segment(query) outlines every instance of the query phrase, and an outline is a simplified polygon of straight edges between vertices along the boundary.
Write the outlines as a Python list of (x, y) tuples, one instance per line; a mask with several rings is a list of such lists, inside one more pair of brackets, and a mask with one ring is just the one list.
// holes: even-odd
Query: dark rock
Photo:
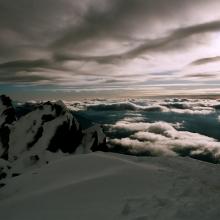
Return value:
[(42, 137), (43, 133), (43, 127), (41, 126), (37, 131), (37, 132), (33, 138), (33, 140), (31, 142), (27, 144), (27, 149), (29, 149), (35, 145), (33, 144), (36, 144), (38, 140)]
[(0, 183), (0, 188), (4, 187), (6, 184), (4, 183)]
[(49, 145), (47, 149), (52, 152), (55, 152), (59, 150), (59, 148), (62, 152), (67, 153), (74, 153), (76, 149), (79, 145), (80, 144), (83, 137), (83, 135), (81, 129), (77, 129), (77, 126), (75, 125), (75, 121), (73, 118), (72, 122), (72, 126), (70, 128), (70, 123), (69, 121), (65, 121), (63, 124), (58, 127), (52, 139), (51, 140)]
[(107, 146), (106, 139), (106, 136), (103, 141), (100, 142), (99, 140), (98, 133), (96, 130), (93, 135), (94, 140), (93, 144), (91, 148), (91, 151), (102, 151), (106, 152), (110, 150), (108, 148)]
[(7, 159), (8, 157), (9, 139), (10, 131), (10, 126), (15, 120), (16, 122), (15, 110), (12, 105), (12, 102), (10, 98), (4, 95), (1, 95), (0, 98), (0, 120), (1, 118), (0, 127), (0, 158), (1, 158)]
[(20, 175), (20, 173), (12, 173), (12, 177), (15, 177)]
[(5, 172), (1, 172), (0, 175), (0, 180), (6, 178), (7, 174)]

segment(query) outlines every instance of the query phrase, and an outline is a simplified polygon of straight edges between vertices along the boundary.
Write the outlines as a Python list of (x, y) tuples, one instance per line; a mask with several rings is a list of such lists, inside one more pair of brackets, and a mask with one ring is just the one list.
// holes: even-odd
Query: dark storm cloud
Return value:
[(25, 83), (31, 83), (36, 82), (34, 83), (45, 81), (52, 82), (54, 78), (43, 75), (28, 75), (30, 74), (22, 75), (14, 75), (16, 74), (10, 75), (9, 74), (7, 75), (8, 76), (0, 75), (0, 81), (3, 82), (11, 82), (16, 83), (14, 82)]
[(50, 82), (56, 82), (56, 79), (57, 81), (59, 77), (57, 75), (56, 77), (54, 76), (48, 75), (43, 72), (40, 71), (36, 72), (33, 70), (21, 70), (15, 69), (14, 71), (10, 70), (1, 70), (0, 68), (0, 82), (3, 83), (14, 83), (18, 82), (19, 83), (27, 83), (25, 82), (31, 83), (46, 82), (47, 80), (48, 84)]
[(197, 73), (193, 74), (185, 75), (185, 77), (192, 78), (211, 78), (216, 77), (217, 74), (211, 73)]
[(217, 57), (212, 57), (204, 58), (193, 61), (190, 65), (200, 65), (207, 64), (211, 63), (218, 62), (220, 61), (220, 56), (215, 56)]
[(51, 69), (56, 70), (57, 68), (55, 64), (50, 60), (44, 59), (40, 59), (38, 60), (18, 60), (9, 62), (1, 63), (0, 66), (0, 82), (14, 82), (23, 83), (28, 82), (33, 83), (45, 81), (52, 82), (56, 83), (54, 82), (63, 77), (55, 75), (49, 75), (44, 73)]
[(169, 70), (171, 71), (166, 71), (158, 72), (148, 73), (148, 75), (157, 76), (169, 76), (173, 75), (179, 71), (180, 70)]
[(50, 37), (56, 32), (60, 30), (58, 28), (61, 23), (65, 26), (65, 23), (63, 23), (63, 18), (67, 12), (69, 18), (74, 11), (74, 7), (71, 7), (71, 1), (67, 1), (57, 0), (58, 1), (48, 0), (43, 1), (41, 0), (37, 1), (29, 0), (21, 0), (18, 2), (11, 0), (0, 0), (0, 23), (1, 31), (5, 31), (12, 30), (14, 34), (18, 33), (27, 39), (30, 38), (38, 40), (35, 44), (40, 44), (39, 40), (46, 39), (49, 35)]
[(8, 62), (0, 64), (0, 70), (9, 69), (20, 69), (24, 70), (25, 69), (40, 68), (49, 67), (51, 63), (50, 62), (50, 61), (42, 59), (38, 59), (40, 60), (20, 60)]
[(110, 84), (115, 83), (113, 84), (124, 83), (129, 83), (129, 80), (115, 79), (107, 79), (109, 80), (105, 80), (104, 83), (106, 84)]
[(174, 30), (171, 34), (166, 37), (162, 38), (157, 38), (159, 39), (148, 41), (147, 39), (146, 43), (142, 44), (136, 48), (128, 52), (128, 54), (133, 55), (137, 55), (149, 50), (155, 50), (162, 49), (170, 44), (174, 43), (175, 42), (189, 37), (193, 35), (206, 33), (208, 32), (212, 32), (219, 31), (220, 29), (220, 21), (218, 20), (219, 21), (210, 22), (202, 24), (185, 27)]
[[(18, 60), (9, 62), (1, 63), (0, 66), (0, 81), (3, 82), (40, 82), (46, 80), (53, 81), (53, 79), (51, 76), (47, 76), (44, 72), (45, 70), (50, 68), (54, 68), (51, 62), (51, 61), (44, 59), (41, 59), (37, 60)], [(33, 72), (37, 72), (37, 74), (33, 74)]]
[(54, 53), (54, 57), (53, 55), (54, 60), (58, 62), (73, 61), (83, 61), (87, 62), (94, 61), (101, 64), (108, 63), (116, 63), (122, 59), (122, 58), (126, 58), (125, 54), (115, 54), (104, 56), (95, 56), (71, 55), (66, 54), (57, 52), (58, 53)]
[[(83, 17), (83, 22), (78, 25), (79, 26), (68, 27), (61, 37), (56, 40), (52, 45), (52, 47), (61, 49), (59, 48), (67, 47), (70, 45), (76, 45), (79, 43), (89, 39), (90, 40), (94, 38), (117, 38), (117, 40), (132, 39), (127, 33), (134, 28), (134, 23), (132, 25), (132, 19), (138, 20), (138, 14), (147, 14), (149, 19), (155, 11), (156, 4), (160, 9), (160, 2), (154, 3), (150, 0), (145, 1), (141, 0), (114, 0), (112, 1), (108, 1), (109, 3), (108, 7), (104, 10), (98, 10), (97, 6), (93, 5), (89, 8), (87, 13)], [(176, 2), (171, 0), (170, 2)], [(154, 4), (154, 10), (152, 7)], [(137, 26), (136, 22), (135, 26)]]
[(48, 44), (57, 39), (70, 24), (72, 25), (76, 22), (78, 22), (78, 15), (80, 4), (78, 1), (64, 0), (41, 0), (37, 1), (33, 0), (21, 0), (17, 1), (9, 0), (8, 1), (0, 0), (0, 62), (5, 62), (13, 60), (26, 59), (41, 59), (45, 58), (45, 54), (50, 54), (50, 50), (48, 48)]
[[(195, 39), (191, 39), (192, 36), (202, 34), (215, 32), (220, 30), (220, 21), (205, 22), (203, 21), (199, 24), (191, 21), (184, 23), (183, 20), (193, 16), (197, 9), (203, 9), (214, 3), (219, 2), (214, 0), (208, 2), (204, 0), (105, 0), (43, 0), (36, 1), (32, 0), (21, 0), (17, 1), (9, 0), (0, 0), (0, 78), (1, 82), (19, 82), (23, 81), (28, 82), (38, 82), (46, 80), (56, 81), (59, 77), (53, 77), (45, 75), (50, 70), (61, 70), (60, 78), (65, 71), (69, 74), (68, 71), (64, 66), (67, 61), (75, 61), (85, 63), (89, 65), (93, 62), (97, 65), (97, 69), (105, 64), (121, 65), (122, 61), (130, 62), (129, 61), (148, 52), (152, 52), (162, 53), (166, 50), (178, 50), (184, 46), (193, 44)], [(117, 43), (118, 47), (116, 51), (112, 50), (109, 53), (107, 46), (109, 41), (113, 41)], [(104, 42), (104, 47), (102, 51), (106, 51), (105, 55), (101, 52), (89, 53), (91, 48), (96, 48), (100, 49), (100, 42)], [(88, 73), (73, 67), (72, 74), (85, 76)], [(163, 35), (156, 31), (154, 27), (159, 27)], [(146, 37), (146, 33), (151, 33), (152, 37)], [(166, 75), (166, 71), (161, 71), (162, 75)], [(126, 43), (126, 50), (121, 46)], [(102, 81), (109, 83), (108, 78)], [(208, 62), (206, 59), (199, 62)], [(167, 71), (167, 75), (171, 75)]]
[[(67, 47), (71, 45), (76, 45), (79, 43), (89, 39), (106, 37), (104, 38), (115, 38), (118, 40), (133, 40), (136, 38), (132, 38), (132, 32), (139, 27), (143, 27), (146, 29), (151, 30), (152, 26), (157, 22), (162, 23), (178, 17), (178, 13), (184, 17), (188, 16), (187, 15), (187, 10), (190, 10), (191, 7), (195, 7), (197, 4), (206, 2), (203, 0), (184, 1), (176, 0), (168, 0), (164, 1), (160, 0), (115, 0), (111, 1), (106, 1), (108, 3), (106, 8), (102, 10), (96, 5), (89, 6), (87, 13), (83, 17), (83, 21), (78, 26), (68, 27), (61, 37), (56, 40), (52, 45), (52, 46), (56, 48), (60, 48)], [(199, 26), (197, 30), (199, 33)]]
[[(59, 53), (56, 55), (57, 59), (65, 60), (90, 61), (94, 61), (98, 62), (103, 63), (113, 62), (122, 59), (131, 59), (136, 57), (148, 51), (158, 51), (160, 52), (164, 50), (176, 49), (176, 42), (183, 40), (190, 37), (194, 35), (207, 33), (208, 32), (215, 32), (220, 30), (220, 21), (213, 21), (215, 22), (210, 22), (202, 24), (185, 27), (177, 29), (172, 32), (167, 36), (162, 38), (158, 38), (153, 40), (145, 40), (145, 42), (134, 48), (123, 53), (119, 54), (113, 54), (105, 56), (83, 56), (65, 55), (59, 55)], [(183, 45), (186, 46), (187, 44), (191, 44), (191, 42), (190, 41)]]

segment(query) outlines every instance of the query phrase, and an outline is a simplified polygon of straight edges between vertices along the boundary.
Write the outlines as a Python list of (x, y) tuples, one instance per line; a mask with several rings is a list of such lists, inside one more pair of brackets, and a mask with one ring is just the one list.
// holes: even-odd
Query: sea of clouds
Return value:
[(220, 100), (202, 99), (183, 99), (174, 98), (170, 99), (154, 99), (150, 100), (141, 99), (119, 100), (92, 100), (86, 102), (67, 104), (71, 108), (78, 108), (78, 113), (83, 116), (102, 124), (108, 137), (108, 144), (110, 151), (142, 156), (187, 156), (207, 161), (216, 163), (220, 162)]
[(120, 138), (111, 139), (110, 144), (112, 148), (116, 147), (123, 148), (125, 152), (136, 155), (159, 156), (178, 156), (176, 155), (184, 156), (188, 156), (199, 159), (212, 162), (220, 162), (220, 142), (213, 138), (203, 135), (186, 131), (179, 131), (176, 129), (176, 125), (161, 121), (153, 123), (135, 123), (123, 121), (119, 121), (114, 125), (112, 127), (117, 130), (127, 130), (132, 131), (132, 134), (127, 137), (119, 139)]
[[(139, 99), (117, 100), (110, 100), (100, 99), (80, 101), (64, 101), (67, 106), (80, 121), (86, 126), (89, 121), (102, 124), (107, 137), (109, 151), (142, 156), (186, 156), (210, 162), (216, 163), (220, 163), (220, 100), (204, 99), (170, 98), (172, 99)], [(33, 102), (28, 104), (33, 106)]]

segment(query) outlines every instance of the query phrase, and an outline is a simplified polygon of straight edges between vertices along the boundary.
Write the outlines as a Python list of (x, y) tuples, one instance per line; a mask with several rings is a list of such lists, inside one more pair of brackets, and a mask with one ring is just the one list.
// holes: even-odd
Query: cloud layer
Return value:
[(145, 123), (132, 123), (126, 122), (124, 126), (120, 126), (116, 125), (117, 129), (127, 129), (136, 132), (129, 137), (118, 139), (113, 139), (109, 141), (113, 150), (119, 148), (120, 151), (131, 154), (135, 155), (162, 156), (188, 156), (194, 158), (216, 163), (220, 163), (220, 142), (212, 138), (202, 135), (195, 133), (184, 131), (179, 131), (175, 129), (175, 127), (170, 124), (165, 122)]
[(156, 87), (160, 93), (174, 89), (179, 85), (183, 90), (188, 86), (195, 90), (199, 88), (217, 91), (220, 80), (219, 75), (219, 61), (220, 19), (218, 9), (220, 5), (219, 1), (191, 0), (182, 1), (178, 0), (112, 0), (84, 0), (80, 1), (60, 0), (55, 2), (51, 0), (39, 1), (22, 0), (18, 3), (0, 0), (0, 12), (1, 16), (0, 23), (0, 83), (21, 85), (25, 84), (38, 86), (47, 85), (52, 85), (64, 90), (85, 89), (91, 90), (95, 88), (115, 90), (129, 88), (141, 88), (145, 90), (150, 86)]
[[(101, 124), (107, 136), (107, 143), (110, 151), (135, 155), (144, 156), (186, 156), (214, 163), (220, 163), (220, 136), (219, 132), (220, 126), (220, 100), (202, 99), (170, 98), (172, 99), (130, 99), (126, 101), (122, 100), (112, 100), (98, 99), (83, 101), (63, 101), (66, 105), (73, 113), (84, 129), (93, 122)], [(20, 115), (24, 114), (33, 109), (37, 102), (30, 101), (27, 103), (17, 103), (16, 112)]]
[(131, 101), (101, 101), (93, 102), (85, 104), (81, 104), (88, 110), (99, 111), (142, 111), (147, 113), (148, 112), (157, 112), (174, 113), (178, 114), (199, 115), (207, 115), (215, 112), (215, 110), (219, 108), (219, 103), (218, 101), (206, 100), (196, 100), (184, 99), (180, 99), (154, 100), (141, 100), (135, 99)]

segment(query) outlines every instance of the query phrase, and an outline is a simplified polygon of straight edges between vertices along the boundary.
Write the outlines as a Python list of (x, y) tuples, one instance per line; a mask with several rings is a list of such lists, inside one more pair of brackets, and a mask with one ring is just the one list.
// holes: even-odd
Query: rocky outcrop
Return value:
[(8, 97), (4, 95), (1, 95), (0, 98), (0, 157), (7, 159), (8, 156), (7, 151), (8, 153), (9, 143), (10, 127), (16, 119), (15, 112), (14, 108), (13, 108), (11, 99)]

